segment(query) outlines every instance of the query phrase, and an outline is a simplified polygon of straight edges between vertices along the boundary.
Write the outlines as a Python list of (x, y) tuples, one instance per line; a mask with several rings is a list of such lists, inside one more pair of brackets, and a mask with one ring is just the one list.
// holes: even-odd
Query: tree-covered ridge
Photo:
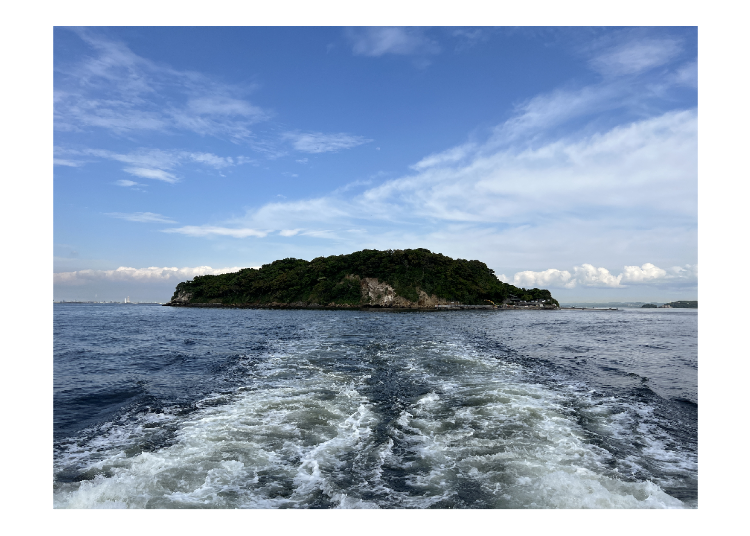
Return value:
[(478, 260), (455, 259), (421, 248), (402, 250), (365, 250), (346, 255), (319, 257), (310, 261), (288, 258), (264, 265), (259, 269), (247, 268), (234, 273), (198, 276), (192, 280), (178, 284), (172, 300), (187, 299), (191, 303), (252, 304), (291, 303), (352, 306), (367, 305), (368, 301), (362, 297), (361, 278), (375, 278), (390, 285), (398, 295), (412, 302), (419, 301), (419, 290), (445, 300), (475, 305), (486, 304), (488, 299), (497, 304), (512, 295), (527, 301), (535, 299), (546, 299), (558, 306), (548, 290), (519, 288), (499, 281), (492, 270)]
[(698, 301), (691, 301), (684, 300), (678, 301), (670, 302), (664, 305), (668, 305), (672, 308), (698, 308)]

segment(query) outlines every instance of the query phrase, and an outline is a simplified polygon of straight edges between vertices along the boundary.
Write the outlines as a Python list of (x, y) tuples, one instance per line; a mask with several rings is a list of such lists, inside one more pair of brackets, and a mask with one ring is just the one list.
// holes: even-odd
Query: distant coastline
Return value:
[(679, 301), (670, 302), (659, 305), (655, 303), (651, 303), (643, 304), (640, 308), (668, 308), (691, 309), (698, 309), (698, 301), (689, 301), (683, 300)]

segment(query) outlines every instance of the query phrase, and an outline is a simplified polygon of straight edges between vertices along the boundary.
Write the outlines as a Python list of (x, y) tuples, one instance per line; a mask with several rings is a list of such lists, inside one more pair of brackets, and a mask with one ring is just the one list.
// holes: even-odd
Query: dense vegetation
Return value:
[(665, 305), (669, 305), (673, 308), (698, 308), (698, 302), (696, 301), (674, 301), (676, 302), (671, 302)]
[[(698, 308), (698, 301), (674, 301), (676, 302), (671, 302), (664, 304), (669, 306), (672, 308)], [(641, 308), (656, 308), (659, 307), (655, 304), (644, 304)]]
[(520, 288), (501, 282), (485, 264), (476, 260), (453, 259), (421, 248), (402, 250), (365, 250), (346, 255), (319, 257), (310, 261), (288, 258), (264, 265), (259, 269), (248, 268), (229, 274), (200, 276), (177, 285), (173, 301), (181, 294), (190, 293), (190, 303), (252, 304), (289, 303), (350, 305), (367, 305), (361, 294), (360, 278), (375, 278), (392, 286), (398, 295), (415, 303), (419, 298), (418, 289), (440, 298), (465, 304), (487, 304), (487, 300), (498, 303), (512, 294), (524, 300), (547, 299), (558, 306), (548, 290)]

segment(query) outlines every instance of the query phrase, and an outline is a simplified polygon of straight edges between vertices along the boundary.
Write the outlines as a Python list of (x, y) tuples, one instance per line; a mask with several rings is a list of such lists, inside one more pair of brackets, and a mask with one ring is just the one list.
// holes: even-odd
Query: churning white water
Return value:
[[(666, 492), (697, 479), (697, 456), (672, 433), (663, 411), (640, 395), (629, 395), (626, 387), (587, 384), (585, 377), (533, 358), (529, 363), (511, 351), (476, 339), (478, 323), (500, 337), (513, 318), (491, 313), (404, 314), (308, 311), (171, 311), (167, 314), (197, 321), (201, 315), (220, 314), (217, 324), (244, 319), (220, 336), (252, 350), (221, 357), (229, 364), (215, 370), (210, 391), (187, 403), (177, 396), (160, 395), (121, 405), (112, 415), (71, 433), (59, 434), (56, 444), (54, 502), (56, 508), (679, 508), (695, 506)], [(221, 346), (202, 337), (211, 331), (205, 324), (188, 339), (204, 343), (178, 341), (193, 352)], [(250, 335), (242, 328), (266, 322), (264, 329)], [(640, 378), (632, 388), (643, 389)]]

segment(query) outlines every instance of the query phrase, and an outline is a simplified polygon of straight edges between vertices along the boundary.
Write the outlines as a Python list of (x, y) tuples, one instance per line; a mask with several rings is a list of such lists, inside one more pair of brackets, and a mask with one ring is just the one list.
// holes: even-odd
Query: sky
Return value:
[(697, 29), (693, 27), (602, 28), (410, 27), (120, 27), (54, 28), (54, 299), (63, 300), (168, 301), (177, 283), (201, 274), (223, 273), (288, 257), (308, 259), (369, 249), (426, 248), (454, 258), (480, 259), (502, 279), (518, 286), (548, 288), (559, 301), (666, 301), (697, 298), (698, 251), (697, 100)]

